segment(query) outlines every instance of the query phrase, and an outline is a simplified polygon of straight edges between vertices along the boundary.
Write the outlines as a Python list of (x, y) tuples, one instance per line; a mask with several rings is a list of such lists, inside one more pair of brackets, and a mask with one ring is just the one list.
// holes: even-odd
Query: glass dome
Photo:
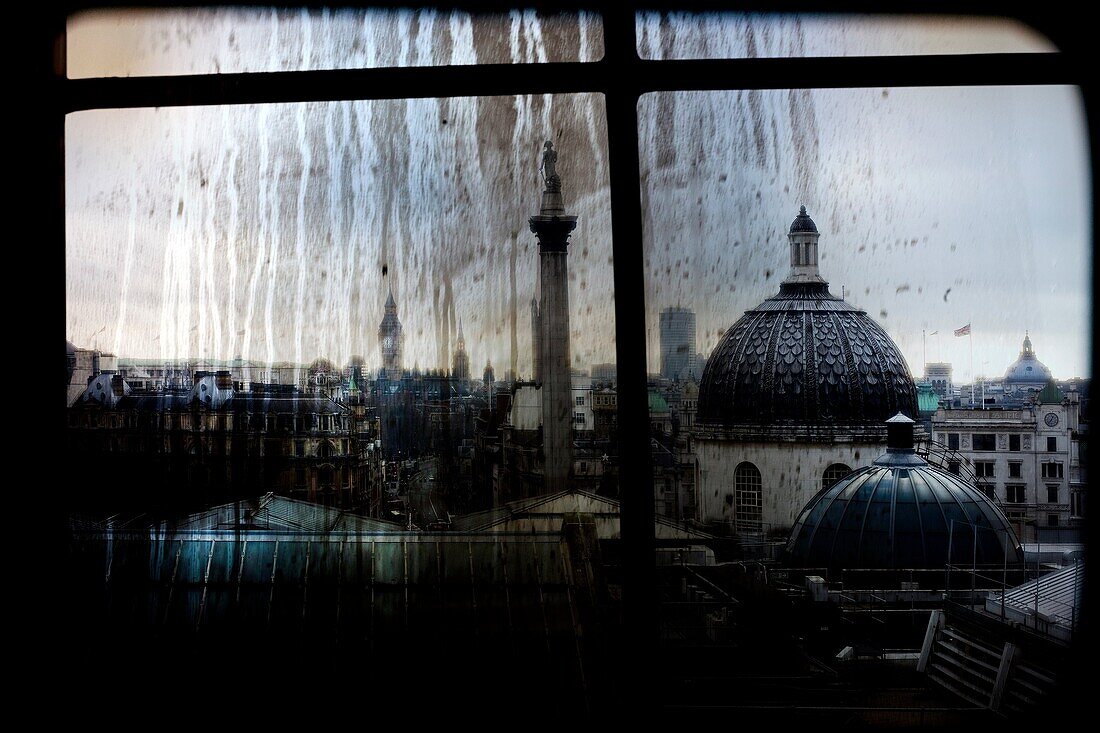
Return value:
[(912, 421), (904, 418), (898, 422), (909, 430), (908, 445), (891, 437), (889, 450), (871, 465), (856, 470), (831, 487), (818, 493), (799, 514), (786, 548), (789, 562), (796, 567), (825, 568), (834, 571), (852, 568), (871, 569), (942, 568), (949, 562), (983, 565), (1022, 564), (1022, 546), (1006, 517), (990, 499), (958, 476), (930, 465), (912, 451)]

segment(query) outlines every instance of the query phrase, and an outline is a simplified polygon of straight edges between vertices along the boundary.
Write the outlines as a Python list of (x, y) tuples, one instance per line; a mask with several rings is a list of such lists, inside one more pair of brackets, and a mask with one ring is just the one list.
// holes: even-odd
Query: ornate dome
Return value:
[(1019, 358), (1007, 369), (1004, 381), (1009, 384), (1028, 384), (1033, 383), (1044, 384), (1051, 379), (1051, 371), (1036, 358), (1028, 333), (1026, 332)]
[(820, 426), (861, 425), (880, 429), (885, 420), (899, 411), (913, 417), (917, 415), (916, 387), (904, 359), (889, 335), (866, 313), (831, 294), (816, 270), (816, 234), (793, 234), (803, 217), (813, 225), (803, 209), (792, 228), (792, 274), (781, 285), (780, 292), (744, 314), (725, 334), (707, 362), (701, 378), (697, 418), (704, 423), (726, 426), (782, 423)]
[(789, 231), (793, 233), (810, 232), (817, 233), (818, 231), (815, 223), (807, 213), (805, 205), (800, 207), (800, 211), (792, 223)]
[[(1005, 515), (980, 491), (956, 475), (930, 465), (912, 451), (912, 420), (894, 418), (890, 425), (890, 448), (870, 466), (862, 467), (816, 495), (799, 514), (787, 546), (788, 562), (797, 567), (827, 568), (833, 572), (848, 568), (942, 568), (951, 557), (969, 564), (977, 551), (976, 563), (1002, 565), (1007, 559), (1008, 564), (1023, 563), (1022, 547)], [(907, 447), (905, 438), (895, 441), (895, 435), (908, 429)]]

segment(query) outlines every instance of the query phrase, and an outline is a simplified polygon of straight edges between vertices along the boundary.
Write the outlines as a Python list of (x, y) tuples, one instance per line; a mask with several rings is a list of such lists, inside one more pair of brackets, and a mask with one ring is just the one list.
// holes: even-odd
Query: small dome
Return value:
[(1007, 385), (1026, 385), (1030, 384), (1045, 385), (1052, 377), (1050, 370), (1036, 358), (1029, 335), (1025, 331), (1025, 337), (1019, 357), (1007, 370), (1004, 379)]
[(790, 233), (810, 232), (817, 233), (818, 231), (815, 223), (807, 213), (805, 205), (800, 207), (800, 211), (792, 223), (790, 229)]
[(799, 514), (787, 546), (788, 561), (796, 567), (827, 568), (832, 572), (850, 568), (873, 569), (942, 569), (949, 559), (969, 564), (976, 559), (977, 565), (990, 564), (1000, 567), (1006, 560), (1010, 564), (1023, 563), (1022, 547), (1005, 515), (984, 494), (958, 476), (932, 466), (909, 449), (890, 449), (870, 466), (860, 468), (816, 495)]

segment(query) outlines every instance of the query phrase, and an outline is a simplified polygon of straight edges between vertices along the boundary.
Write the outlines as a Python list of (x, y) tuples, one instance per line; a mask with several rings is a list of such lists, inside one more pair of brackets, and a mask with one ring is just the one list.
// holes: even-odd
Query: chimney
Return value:
[(914, 451), (914, 430), (915, 422), (900, 412), (886, 421), (887, 431), (887, 452), (906, 452), (910, 453)]
[(500, 392), (496, 393), (496, 401), (495, 410), (498, 421), (503, 421), (504, 417), (509, 412), (511, 401), (511, 394), (507, 392)]
[(218, 389), (233, 389), (233, 382), (230, 371), (226, 370), (218, 370), (215, 375), (215, 384)]

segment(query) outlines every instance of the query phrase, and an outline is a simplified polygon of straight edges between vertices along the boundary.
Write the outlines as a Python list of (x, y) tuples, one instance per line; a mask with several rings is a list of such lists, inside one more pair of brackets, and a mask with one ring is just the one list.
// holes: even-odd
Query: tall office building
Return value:
[(693, 373), (696, 362), (696, 317), (694, 311), (684, 308), (670, 307), (661, 311), (660, 320), (661, 376), (671, 380), (683, 380), (692, 375), (696, 381), (700, 379), (701, 373)]

